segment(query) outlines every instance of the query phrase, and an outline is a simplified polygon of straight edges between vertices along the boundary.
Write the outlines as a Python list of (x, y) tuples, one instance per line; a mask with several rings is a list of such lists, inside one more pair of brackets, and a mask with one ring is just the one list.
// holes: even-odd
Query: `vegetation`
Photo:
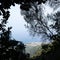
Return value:
[(26, 53), (29, 53), (31, 58), (35, 57), (36, 56), (40, 55), (42, 48), (41, 50), (41, 45), (36, 45), (38, 46), (26, 46), (25, 51), (26, 49)]
[[(60, 12), (59, 11), (54, 15), (53, 16), (55, 17), (52, 18), (55, 22), (55, 24), (48, 27), (47, 22), (47, 21), (42, 18), (44, 17), (42, 13), (41, 4), (47, 2), (45, 1), (47, 0), (0, 0), (0, 16), (1, 16), (4, 18), (0, 20), (0, 60), (60, 60)], [(25, 47), (23, 43), (21, 42), (16, 41), (15, 39), (11, 39), (11, 34), (10, 36), (11, 32), (11, 30), (10, 32), (11, 27), (8, 27), (6, 30), (6, 27), (7, 21), (10, 15), (9, 8), (10, 10), (11, 5), (15, 6), (15, 4), (20, 4), (20, 7), (22, 12), (21, 13), (26, 16), (24, 16), (24, 17), (26, 21), (29, 25), (27, 26), (30, 30), (31, 34), (33, 34), (33, 36), (34, 36), (36, 32), (39, 36), (41, 34), (42, 35), (46, 38), (48, 39), (48, 37), (50, 41), (54, 41), (50, 43), (52, 44), (46, 44), (48, 45), (44, 44), (46, 45), (42, 45), (42, 50), (41, 55), (39, 52), (40, 55), (35, 57), (31, 59), (29, 59), (29, 54), (26, 54), (25, 51)], [(50, 2), (51, 6), (53, 6), (52, 3), (56, 4), (55, 3), (57, 4), (58, 1), (59, 3), (59, 0), (52, 0), (54, 1), (50, 0), (51, 1), (48, 0), (47, 1), (51, 2), (51, 4)], [(57, 30), (56, 31), (56, 34), (52, 34), (54, 33), (50, 30), (53, 29)], [(51, 17), (52, 16), (48, 16), (50, 19)], [(49, 34), (46, 32), (49, 31)]]
[[(5, 28), (6, 26), (4, 23), (2, 24), (0, 24), (0, 60), (27, 60), (29, 56), (29, 55), (25, 53), (25, 46), (22, 42), (16, 41), (16, 40), (11, 38), (11, 30), (10, 32), (11, 27), (8, 27), (8, 29)], [(4, 25), (3, 26), (3, 24), (4, 24)]]

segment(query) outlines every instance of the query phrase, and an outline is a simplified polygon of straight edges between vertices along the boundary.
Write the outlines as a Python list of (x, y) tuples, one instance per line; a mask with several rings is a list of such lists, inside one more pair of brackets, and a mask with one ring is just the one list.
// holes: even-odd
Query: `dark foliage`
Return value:
[(7, 31), (5, 28), (5, 25), (1, 24), (0, 25), (0, 60), (27, 60), (29, 56), (27, 56), (29, 55), (25, 53), (25, 45), (21, 42), (14, 40), (16, 39), (11, 39), (11, 30), (10, 32), (11, 27), (8, 27)]
[(14, 1), (16, 0), (8, 0), (10, 1), (6, 0), (0, 0), (0, 16), (3, 16), (3, 19), (0, 20), (1, 24), (0, 22), (0, 60), (28, 60), (29, 56), (29, 55), (25, 53), (25, 46), (22, 42), (16, 41), (16, 40), (11, 38), (11, 31), (9, 30), (13, 27), (8, 27), (8, 29), (6, 29), (6, 27), (7, 21), (10, 15), (9, 13), (10, 13), (8, 10), (12, 4), (14, 7), (15, 3), (19, 3), (19, 0)]
[[(15, 6), (15, 4), (20, 4), (20, 7), (22, 11), (26, 11), (25, 18), (26, 22), (32, 25), (30, 27), (33, 32), (34, 30), (34, 34), (36, 31), (38, 34), (45, 33), (44, 37), (45, 35), (46, 37), (46, 35), (52, 39), (53, 41), (51, 44), (53, 45), (46, 44), (48, 45), (43, 45), (42, 47), (43, 51), (42, 49), (42, 54), (39, 56), (38, 56), (32, 60), (60, 60), (60, 23), (59, 18), (60, 12), (59, 12), (55, 15), (56, 19), (53, 19), (56, 21), (55, 26), (51, 26), (55, 29), (56, 29), (57, 33), (57, 35), (53, 35), (53, 33), (51, 32), (46, 24), (46, 23), (43, 19), (42, 21), (42, 16), (41, 11), (42, 11), (40, 7), (39, 9), (37, 8), (39, 4), (40, 5), (41, 3), (45, 3), (47, 1), (45, 0), (0, 0), (0, 16), (3, 16), (3, 19), (1, 19), (0, 28), (0, 60), (28, 60), (29, 56), (29, 54), (26, 54), (25, 51), (25, 47), (23, 43), (21, 42), (19, 42), (13, 39), (11, 39), (10, 33), (11, 33), (10, 29), (12, 28), (10, 27), (7, 28), (9, 29), (5, 29), (7, 21), (10, 15), (10, 13), (8, 9), (10, 9), (11, 5)], [(37, 20), (37, 24), (33, 25), (33, 23), (31, 23), (35, 20)], [(48, 34), (46, 32), (47, 29), (51, 34), (48, 36)], [(31, 7), (32, 10), (30, 10)], [(41, 15), (38, 14), (39, 12), (40, 14)]]
[(60, 36), (56, 35), (54, 35), (53, 38), (54, 41), (50, 44), (46, 44), (42, 45), (42, 51), (41, 55), (34, 58), (31, 60), (60, 60)]

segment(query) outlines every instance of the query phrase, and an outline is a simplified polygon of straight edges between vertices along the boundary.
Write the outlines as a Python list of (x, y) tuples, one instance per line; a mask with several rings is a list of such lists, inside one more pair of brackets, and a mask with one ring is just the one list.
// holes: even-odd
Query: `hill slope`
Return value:
[(33, 56), (37, 53), (37, 51), (41, 50), (41, 42), (34, 42), (26, 44), (26, 53), (29, 53), (31, 58)]

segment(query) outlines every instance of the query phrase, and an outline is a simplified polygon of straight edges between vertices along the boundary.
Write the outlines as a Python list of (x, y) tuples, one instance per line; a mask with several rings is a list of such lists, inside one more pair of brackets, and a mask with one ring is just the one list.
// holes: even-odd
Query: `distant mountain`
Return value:
[(36, 51), (41, 50), (41, 42), (33, 42), (31, 43), (26, 44), (26, 49), (25, 49), (27, 54), (28, 53), (29, 53), (31, 58), (33, 56), (38, 52)]

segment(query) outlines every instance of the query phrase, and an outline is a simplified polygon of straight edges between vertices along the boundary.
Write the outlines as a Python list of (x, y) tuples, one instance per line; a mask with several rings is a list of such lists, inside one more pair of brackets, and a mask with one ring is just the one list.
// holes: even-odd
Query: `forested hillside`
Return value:
[[(32, 43), (26, 44), (26, 49), (25, 47), (26, 53), (29, 53), (30, 55), (30, 57), (32, 57), (37, 54), (38, 56), (37, 52), (40, 51), (41, 51), (41, 47), (42, 49), (41, 44), (40, 42), (33, 42), (33, 45)], [(37, 43), (37, 44), (36, 45), (36, 43)]]

